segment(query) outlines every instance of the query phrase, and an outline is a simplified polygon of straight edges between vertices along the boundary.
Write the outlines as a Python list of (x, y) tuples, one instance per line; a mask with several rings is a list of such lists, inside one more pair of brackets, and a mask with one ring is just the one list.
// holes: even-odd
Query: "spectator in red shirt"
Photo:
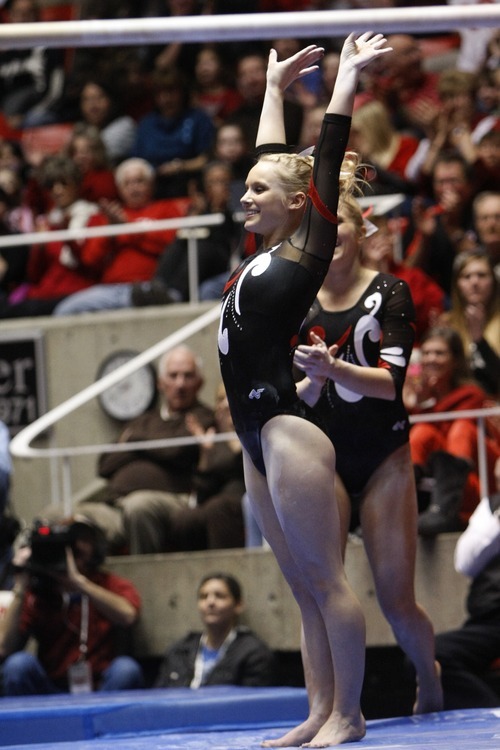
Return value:
[[(169, 229), (161, 231), (146, 231), (142, 233), (125, 233), (112, 237), (101, 236), (87, 239), (81, 251), (81, 259), (86, 268), (99, 276), (99, 283), (63, 301), (54, 311), (55, 316), (127, 307), (132, 306), (132, 285), (136, 282), (150, 282), (154, 275), (159, 258), (166, 246), (174, 240), (176, 230)], [(156, 220), (185, 216), (189, 203), (189, 198), (152, 201), (155, 179), (153, 167), (143, 159), (134, 158), (122, 162), (115, 172), (115, 179), (122, 202), (101, 201), (103, 213), (94, 219), (93, 225), (140, 222), (146, 219)]]
[[(465, 527), (479, 500), (477, 426), (473, 418), (456, 418), (452, 421), (420, 422), (412, 425), (410, 432), (410, 449), (418, 485), (423, 477), (432, 477), (434, 481), (428, 506), (419, 515), (418, 529), (421, 536), (431, 537), (444, 532), (458, 531)], [(491, 401), (487, 393), (472, 379), (460, 334), (451, 327), (438, 326), (429, 329), (422, 340), (420, 348), (421, 369), (418, 378), (405, 380), (404, 400), (409, 413), (421, 415), (473, 410), (487, 407)], [(494, 466), (499, 454), (498, 430), (492, 420), (486, 424), (486, 463), (488, 486), (494, 486)]]
[[(390, 110), (393, 123), (398, 130), (412, 131), (417, 137), (426, 134), (429, 125), (427, 105), (439, 105), (439, 98), (437, 88), (438, 74), (425, 70), (423, 63), (424, 59), (422, 49), (417, 39), (408, 34), (395, 34), (387, 36), (387, 43), (393, 50), (369, 70), (364, 72), (363, 83), (366, 91), (385, 103)], [(433, 115), (435, 107), (431, 107)]]
[(73, 129), (71, 137), (66, 149), (67, 154), (80, 168), (82, 175), (82, 198), (98, 203), (102, 200), (117, 200), (119, 196), (116, 185), (114, 175), (109, 163), (107, 149), (98, 128), (93, 125), (87, 125), (83, 123), (76, 123)]
[(206, 44), (197, 53), (194, 74), (193, 105), (205, 111), (216, 127), (221, 125), (227, 118), (241, 103), (242, 99), (236, 88), (235, 82), (231, 79), (228, 73), (228, 68), (225, 64), (220, 50), (215, 44)]
[(377, 194), (394, 192), (415, 193), (415, 188), (411, 167), (411, 162), (419, 147), (419, 141), (415, 136), (400, 132), (392, 125), (389, 109), (379, 100), (369, 100), (354, 109), (351, 128), (350, 146), (360, 154), (363, 163), (368, 166), (366, 178), (370, 183), (371, 190)]
[[(13, 560), (16, 570), (12, 601), (0, 624), (0, 657), (4, 658), (3, 673), (4, 694), (10, 696), (98, 690), (139, 689), (144, 685), (141, 668), (131, 657), (118, 655), (119, 633), (128, 629), (137, 621), (141, 604), (139, 595), (131, 582), (103, 569), (105, 549), (102, 532), (82, 516), (47, 526), (35, 524), (29, 544), (18, 549)], [(35, 639), (38, 647), (36, 656), (21, 650), (31, 636)], [(51, 560), (53, 550), (57, 548), (57, 534), (61, 544), (61, 560)], [(54, 535), (50, 553), (48, 543), (49, 532)]]
[[(57, 303), (66, 297), (95, 283), (97, 277), (91, 269), (85, 267), (80, 257), (81, 241), (48, 241), (30, 247), (27, 262), (25, 282), (16, 287), (8, 299), (2, 301), (0, 308), (0, 318), (13, 318), (51, 314)], [(91, 217), (97, 214), (99, 210), (98, 205), (81, 198), (81, 172), (75, 163), (66, 156), (56, 155), (47, 158), (41, 168), (41, 183), (50, 193), (51, 208), (47, 214), (37, 217), (37, 228), (41, 231), (48, 231), (66, 229), (78, 229), (87, 226)]]

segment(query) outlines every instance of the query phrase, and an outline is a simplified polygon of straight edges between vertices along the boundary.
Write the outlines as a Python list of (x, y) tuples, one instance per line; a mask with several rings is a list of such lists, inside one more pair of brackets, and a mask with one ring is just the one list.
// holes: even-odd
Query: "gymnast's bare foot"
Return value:
[(279, 738), (266, 740), (261, 743), (261, 747), (298, 747), (311, 740), (317, 734), (324, 722), (324, 718), (309, 716), (305, 721)]
[(441, 711), (443, 708), (443, 692), (441, 682), (441, 668), (438, 662), (434, 662), (435, 667), (434, 672), (428, 682), (425, 683), (420, 677), (417, 687), (416, 701), (413, 707), (413, 714), (421, 714)]
[(328, 720), (310, 742), (306, 742), (301, 746), (311, 748), (321, 748), (340, 745), (344, 743), (353, 742), (360, 740), (365, 736), (366, 730), (366, 724), (364, 718), (361, 713), (354, 717), (349, 718), (336, 713), (332, 713)]

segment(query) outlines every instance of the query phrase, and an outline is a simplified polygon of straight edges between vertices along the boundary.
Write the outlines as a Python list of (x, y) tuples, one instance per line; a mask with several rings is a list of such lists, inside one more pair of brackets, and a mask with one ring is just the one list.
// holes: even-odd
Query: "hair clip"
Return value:
[(367, 218), (373, 214), (374, 210), (373, 206), (370, 206), (362, 212), (363, 223), (365, 228), (365, 238), (369, 237), (378, 231), (378, 227)]
[(310, 156), (314, 156), (315, 146), (313, 145), (303, 150), (297, 154), (297, 155), (301, 157)]
[(363, 222), (365, 229), (365, 238), (371, 236), (378, 231), (379, 231), (379, 228), (374, 224), (368, 220), (364, 218), (363, 217)]

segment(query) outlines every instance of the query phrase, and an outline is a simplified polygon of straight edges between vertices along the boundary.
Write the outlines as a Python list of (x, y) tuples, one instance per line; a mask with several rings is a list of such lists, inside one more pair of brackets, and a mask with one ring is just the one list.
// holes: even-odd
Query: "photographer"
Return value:
[[(102, 569), (105, 553), (103, 533), (85, 518), (80, 516), (51, 525), (36, 524), (32, 532), (29, 546), (20, 547), (14, 554), (15, 580), (12, 603), (0, 623), (0, 658), (5, 660), (3, 666), (4, 695), (26, 695), (135, 689), (143, 687), (142, 673), (138, 664), (128, 656), (120, 656), (117, 651), (121, 631), (126, 632), (138, 619), (140, 608), (140, 596), (130, 582)], [(31, 637), (37, 642), (37, 656), (21, 650)]]

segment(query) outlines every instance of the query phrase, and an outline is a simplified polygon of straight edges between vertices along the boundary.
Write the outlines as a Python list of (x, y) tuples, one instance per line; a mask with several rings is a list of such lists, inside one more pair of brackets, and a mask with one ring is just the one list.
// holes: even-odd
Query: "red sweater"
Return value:
[[(478, 386), (472, 383), (468, 383), (457, 387), (444, 396), (431, 407), (424, 409), (415, 409), (411, 412), (417, 414), (426, 413), (441, 413), (462, 410), (472, 410), (484, 408), (487, 404), (487, 394)], [(435, 427), (444, 434), (448, 432), (453, 422), (449, 421), (435, 422)], [(471, 422), (476, 423), (472, 418)]]
[(118, 200), (119, 197), (112, 170), (101, 169), (103, 170), (92, 170), (86, 173), (83, 177), (81, 191), (83, 198), (98, 203), (101, 199)]
[[(27, 298), (49, 300), (61, 298), (81, 290), (96, 282), (96, 278), (88, 270), (82, 267), (79, 261), (80, 243), (75, 241), (65, 243), (55, 241), (39, 245), (33, 245), (29, 254), (27, 270), (27, 279), (29, 286), (27, 294)], [(97, 205), (84, 200), (78, 200), (67, 209), (64, 215), (49, 214), (52, 229), (80, 228), (90, 225), (98, 210)]]
[[(84, 267), (99, 276), (99, 284), (126, 283), (149, 280), (154, 274), (159, 257), (167, 245), (171, 243), (175, 237), (176, 229), (132, 234), (123, 234), (112, 237), (99, 237), (86, 239), (80, 254), (80, 259)], [(187, 198), (156, 201), (139, 210), (124, 207), (128, 222), (139, 222), (144, 219), (167, 219), (185, 216), (189, 202)], [(110, 224), (108, 219), (100, 213), (89, 222), (91, 226)]]
[(387, 168), (387, 170), (400, 176), (403, 180), (406, 176), (406, 169), (409, 161), (415, 153), (419, 145), (418, 139), (409, 135), (401, 135), (398, 149), (392, 161)]
[(27, 275), (30, 283), (27, 293), (27, 298), (49, 300), (56, 299), (72, 294), (88, 287), (97, 281), (91, 275), (83, 271), (78, 265), (73, 268), (66, 265), (62, 260), (66, 255), (63, 242), (53, 242), (43, 246), (33, 246), (30, 252)]

